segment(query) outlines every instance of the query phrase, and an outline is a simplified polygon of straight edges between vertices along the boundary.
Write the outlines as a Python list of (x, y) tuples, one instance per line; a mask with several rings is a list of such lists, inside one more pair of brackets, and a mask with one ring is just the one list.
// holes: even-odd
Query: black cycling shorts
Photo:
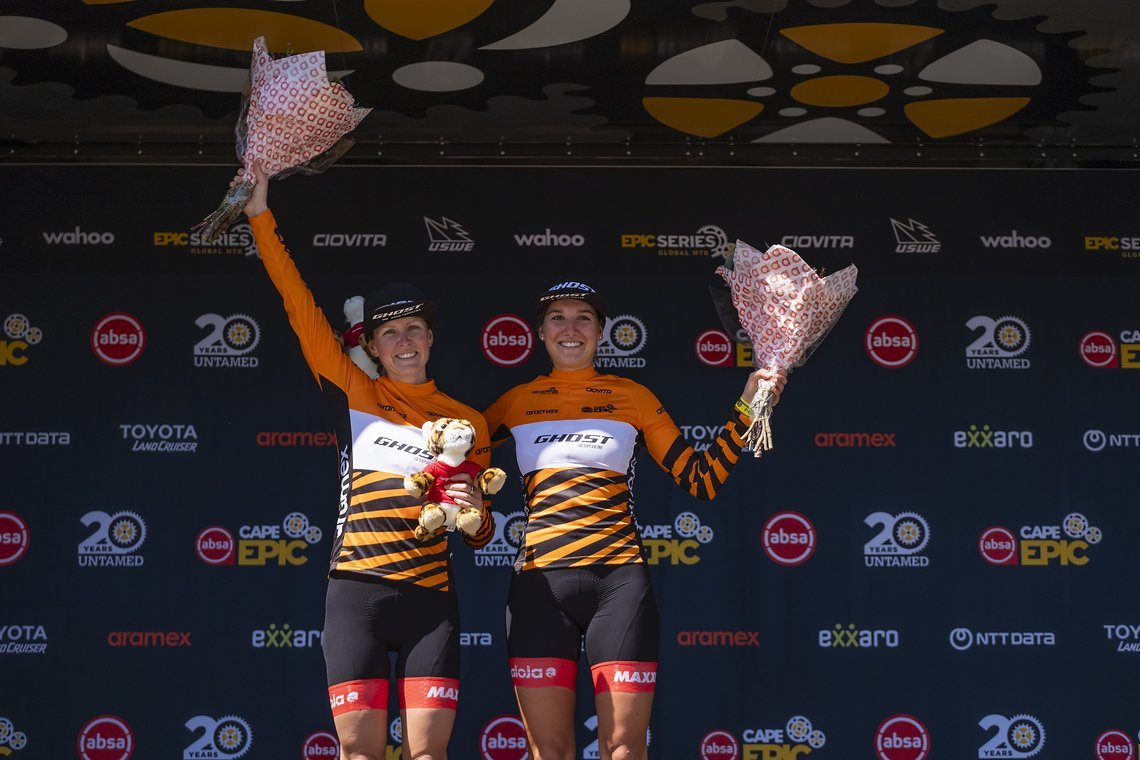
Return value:
[(460, 657), (458, 604), (455, 592), (432, 590), (406, 583), (378, 580), (358, 580), (347, 574), (334, 572), (328, 582), (323, 647), (329, 686), (355, 681), (390, 678), (389, 652), (396, 651), (395, 678), (435, 678), (458, 679)]
[(509, 658), (526, 660), (554, 658), (578, 662), (584, 635), (587, 658), (591, 666), (618, 661), (657, 663), (659, 651), (660, 619), (646, 564), (623, 565), (523, 571), (512, 575), (507, 608), (507, 646)]

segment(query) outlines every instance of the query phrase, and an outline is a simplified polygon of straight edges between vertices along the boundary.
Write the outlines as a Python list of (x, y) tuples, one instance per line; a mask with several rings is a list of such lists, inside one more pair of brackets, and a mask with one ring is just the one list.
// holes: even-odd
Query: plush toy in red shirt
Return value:
[(480, 528), (483, 516), (481, 508), (461, 507), (445, 493), (449, 483), (457, 474), (467, 474), (483, 494), (494, 494), (500, 490), (507, 476), (501, 468), (482, 469), (476, 462), (465, 459), (474, 446), (475, 428), (467, 419), (441, 418), (424, 424), (423, 429), (428, 449), (437, 459), (420, 471), (404, 477), (404, 488), (414, 496), (424, 496), (425, 502), (421, 508), (415, 535), (418, 540), (425, 541), (445, 530), (457, 529), (467, 535), (474, 535)]

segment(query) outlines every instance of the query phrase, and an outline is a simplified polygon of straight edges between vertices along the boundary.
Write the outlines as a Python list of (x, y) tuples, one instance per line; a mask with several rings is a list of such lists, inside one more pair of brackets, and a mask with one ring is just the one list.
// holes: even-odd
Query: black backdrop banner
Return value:
[[(751, 353), (722, 329), (708, 289), (728, 241), (787, 245), (827, 272), (857, 263), (861, 290), (820, 350), (792, 378), (773, 419), (775, 450), (741, 462), (714, 503), (693, 501), (645, 455), (636, 473), (636, 514), (663, 615), (662, 654), (649, 753), (664, 759), (1126, 758), (1140, 730), (1140, 628), (1136, 476), (1140, 444), (1140, 238), (1134, 173), (1102, 171), (430, 168), (346, 168), (272, 184), (270, 201), (300, 269), (335, 327), (343, 327), (342, 301), (394, 278), (415, 280), (441, 304), (430, 371), (445, 392), (481, 408), (512, 385), (549, 370), (530, 328), (534, 295), (554, 278), (589, 278), (612, 304), (598, 364), (650, 386), (696, 447), (708, 445), (743, 387)], [(0, 166), (0, 385), (3, 389), (0, 515), (0, 755), (24, 758), (221, 758), (335, 758), (321, 647), (325, 571), (339, 487), (329, 419), (244, 223), (217, 245), (201, 245), (188, 229), (217, 203), (231, 172), (220, 167)], [(451, 757), (517, 760), (525, 755), (506, 663), (503, 606), (523, 503), (516, 477), (493, 502), (501, 531), (485, 550), (453, 545), (464, 632), (462, 687)], [(578, 688), (578, 757), (598, 758), (592, 692), (583, 666)], [(495, 462), (516, 474), (509, 445)]]

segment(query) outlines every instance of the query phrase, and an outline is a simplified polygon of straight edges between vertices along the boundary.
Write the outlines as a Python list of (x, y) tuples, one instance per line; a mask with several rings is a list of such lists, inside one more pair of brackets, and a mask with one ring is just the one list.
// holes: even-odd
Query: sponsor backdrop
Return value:
[[(694, 447), (710, 443), (744, 384), (751, 351), (721, 327), (708, 288), (729, 240), (786, 245), (827, 271), (858, 263), (861, 291), (817, 354), (794, 374), (774, 418), (775, 451), (742, 461), (715, 503), (693, 501), (642, 456), (636, 479), (636, 514), (663, 615), (663, 649), (650, 748), (660, 758), (1135, 758), (1140, 639), (1137, 587), (1140, 345), (1140, 227), (1135, 220), (1134, 174), (1103, 171), (979, 171), (344, 168), (274, 184), (271, 201), (300, 268), (335, 326), (343, 326), (342, 301), (392, 278), (418, 280), (441, 304), (430, 370), (444, 390), (478, 407), (548, 367), (531, 331), (533, 295), (555, 278), (586, 278), (612, 303), (598, 364), (654, 389)], [(5, 400), (0, 439), (4, 486), (0, 501), (0, 755), (22, 758), (327, 758), (335, 755), (321, 649), (325, 570), (338, 493), (337, 457), (325, 410), (244, 224), (210, 247), (188, 231), (217, 201), (231, 173), (225, 168), (0, 166), (0, 374)], [(526, 756), (506, 666), (503, 605), (522, 515), (517, 477), (494, 502), (499, 529), (488, 548), (453, 550), (464, 627), (462, 688), (451, 756), (513, 760)], [(598, 758), (592, 694), (583, 667), (577, 715), (579, 757)], [(509, 445), (496, 462), (515, 473)]]

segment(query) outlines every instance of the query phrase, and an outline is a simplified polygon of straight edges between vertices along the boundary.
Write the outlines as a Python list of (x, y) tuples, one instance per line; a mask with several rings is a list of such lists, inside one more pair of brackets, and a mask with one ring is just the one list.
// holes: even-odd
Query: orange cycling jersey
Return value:
[[(437, 390), (434, 383), (405, 384), (384, 376), (373, 381), (346, 356), (330, 325), (300, 275), (276, 227), (274, 216), (267, 211), (249, 220), (266, 269), (282, 297), (289, 321), (299, 340), (304, 357), (334, 411), (334, 429), (338, 443), (341, 492), (330, 570), (352, 572), (439, 590), (449, 590), (450, 564), (446, 533), (422, 542), (413, 537), (422, 500), (405, 492), (402, 478), (421, 469), (434, 458), (426, 449), (421, 429), (422, 423), (442, 417), (468, 418), (477, 430), (472, 459), (484, 468), (489, 464), (490, 451), (487, 428), (482, 415)], [(484, 546), (493, 536), (493, 518), (489, 509), (476, 536), (463, 538), (474, 547)]]
[(695, 453), (653, 393), (635, 381), (611, 375), (602, 375), (590, 368), (576, 371), (556, 371), (509, 390), (485, 412), (495, 446), (513, 435), (518, 463), (526, 491), (527, 515), (525, 534), (515, 566), (519, 570), (644, 563), (634, 518), (630, 488), (637, 446), (644, 445), (654, 460), (694, 497), (712, 499), (739, 458), (749, 419), (735, 413), (706, 451)]

